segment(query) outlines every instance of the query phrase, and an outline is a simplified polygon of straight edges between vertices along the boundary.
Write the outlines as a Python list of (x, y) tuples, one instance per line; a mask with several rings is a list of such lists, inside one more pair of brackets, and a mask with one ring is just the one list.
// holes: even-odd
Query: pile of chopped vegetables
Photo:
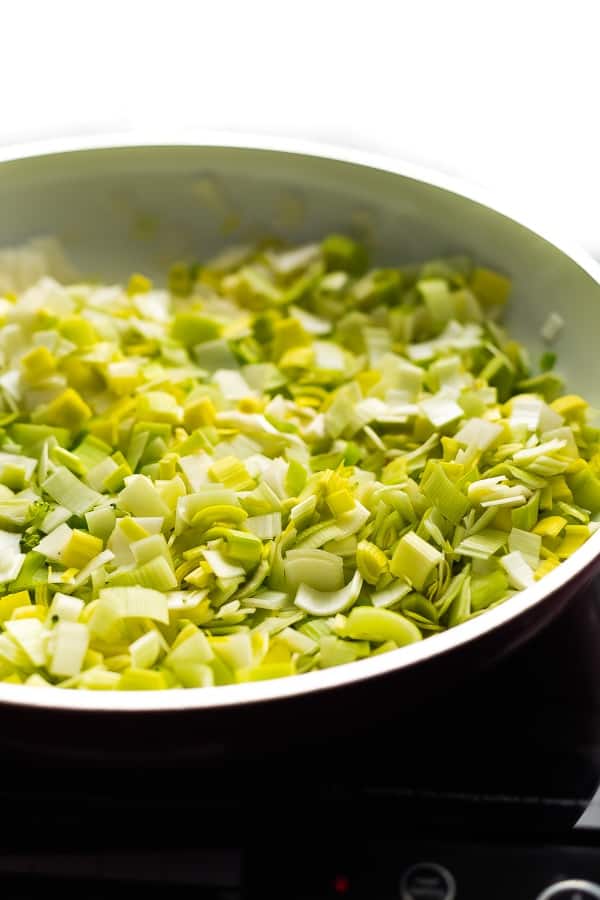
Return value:
[[(589, 424), (586, 401), (564, 393), (548, 352), (534, 371), (523, 348), (496, 324), (511, 287), (506, 277), (458, 257), (397, 268), (368, 268), (365, 249), (347, 237), (333, 234), (314, 246), (234, 247), (206, 264), (172, 266), (167, 289), (156, 289), (146, 277), (134, 274), (126, 287), (82, 283), (65, 286), (48, 277), (0, 299), (0, 680), (27, 685), (129, 690), (203, 687), (287, 676), (388, 652), (470, 619), (533, 584), (575, 551), (595, 529), (600, 505), (600, 432)], [(553, 338), (560, 324), (555, 315), (546, 335)]]

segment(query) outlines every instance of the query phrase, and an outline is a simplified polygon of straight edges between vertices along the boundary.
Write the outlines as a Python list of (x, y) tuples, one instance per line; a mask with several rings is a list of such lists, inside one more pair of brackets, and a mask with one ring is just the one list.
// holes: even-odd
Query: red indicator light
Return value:
[(348, 892), (350, 887), (350, 883), (349, 879), (346, 875), (338, 874), (335, 878), (333, 882), (333, 886), (335, 893), (339, 895), (343, 895)]

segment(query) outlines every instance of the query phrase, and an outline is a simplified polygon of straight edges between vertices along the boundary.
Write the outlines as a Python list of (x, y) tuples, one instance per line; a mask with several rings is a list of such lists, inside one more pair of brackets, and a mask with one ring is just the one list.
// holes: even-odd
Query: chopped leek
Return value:
[(79, 674), (89, 645), (90, 634), (86, 625), (80, 623), (68, 621), (60, 621), (52, 631), (48, 642), (49, 652), (48, 673), (53, 676), (73, 676)]
[(362, 585), (362, 575), (357, 571), (350, 582), (343, 588), (336, 591), (321, 591), (301, 583), (294, 601), (295, 605), (312, 615), (321, 616), (330, 616), (342, 612), (352, 605), (358, 598)]
[(418, 590), (422, 590), (429, 579), (434, 569), (443, 558), (443, 554), (414, 532), (408, 532), (401, 539), (397, 545), (390, 563), (390, 571), (395, 575), (403, 578)]
[(421, 640), (422, 636), (418, 628), (405, 617), (388, 609), (363, 606), (358, 606), (351, 610), (344, 628), (345, 635), (355, 639), (360, 639), (378, 642), (393, 640), (398, 647)]
[[(351, 237), (335, 234), (303, 247), (237, 247), (205, 263), (178, 263), (170, 269), (167, 290), (137, 272), (122, 287), (42, 279), (3, 302), (0, 342), (0, 670), (15, 684), (96, 690), (153, 690), (201, 688), (288, 676), (388, 652), (458, 624), (525, 589), (577, 551), (600, 526), (600, 432), (589, 424), (589, 405), (578, 395), (563, 394), (553, 352), (546, 351), (534, 373), (524, 348), (506, 335), (496, 322), (511, 292), (507, 276), (458, 258), (369, 270), (366, 249)], [(566, 323), (552, 312), (542, 327), (542, 339), (552, 343)]]

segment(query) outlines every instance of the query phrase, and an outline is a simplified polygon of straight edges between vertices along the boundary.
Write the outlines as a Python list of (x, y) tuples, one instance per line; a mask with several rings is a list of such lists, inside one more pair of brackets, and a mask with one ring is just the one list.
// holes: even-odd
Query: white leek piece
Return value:
[(362, 587), (362, 576), (357, 571), (351, 580), (345, 587), (335, 591), (320, 591), (304, 584), (300, 585), (294, 601), (295, 605), (314, 616), (330, 616), (342, 612), (350, 607), (357, 599)]

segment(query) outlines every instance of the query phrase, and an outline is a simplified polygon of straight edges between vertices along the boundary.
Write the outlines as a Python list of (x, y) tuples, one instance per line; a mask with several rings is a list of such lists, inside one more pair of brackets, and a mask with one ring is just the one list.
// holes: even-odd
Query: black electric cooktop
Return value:
[(335, 739), (318, 737), (320, 722), (311, 723), (316, 736), (284, 751), (228, 760), (119, 766), (45, 760), (42, 753), (0, 753), (0, 887), (5, 897), (25, 900), (52, 886), (66, 898), (101, 898), (113, 893), (134, 899), (166, 893), (199, 900), (355, 898), (417, 900), (586, 900), (600, 897), (600, 587), (593, 584), (546, 630), (497, 666), (456, 686), (440, 685), (437, 699), (397, 719), (382, 709), (378, 727), (361, 726), (360, 710)]

